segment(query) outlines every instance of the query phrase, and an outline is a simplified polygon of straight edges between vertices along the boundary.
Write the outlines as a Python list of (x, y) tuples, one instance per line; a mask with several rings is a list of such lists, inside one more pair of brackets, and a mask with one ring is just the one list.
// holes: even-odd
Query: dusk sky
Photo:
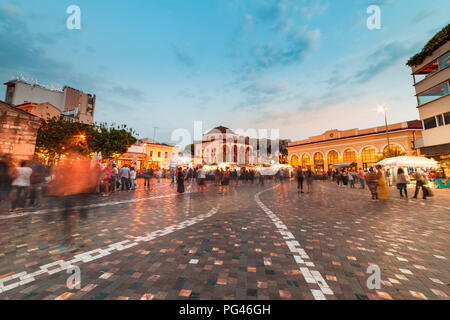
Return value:
[[(220, 125), (236, 129), (260, 128), (280, 130), (281, 137), (296, 140), (319, 134), (330, 129), (367, 128), (384, 124), (383, 115), (377, 112), (377, 104), (387, 104), (389, 123), (418, 119), (411, 72), (405, 64), (410, 57), (421, 50), (428, 40), (450, 22), (449, 0), (296, 0), (234, 0), (230, 1), (208, 0), (153, 0), (149, 1), (51, 0), (0, 0), (0, 80), (4, 83), (21, 73), (28, 78), (37, 78), (40, 84), (62, 87), (66, 85), (97, 95), (95, 122), (125, 123), (137, 131), (140, 138), (153, 137), (153, 127), (158, 126), (157, 140), (170, 143), (170, 133), (179, 127), (193, 130), (194, 120), (203, 120), (205, 130)], [(67, 7), (73, 3), (81, 8), (81, 30), (66, 29)], [(366, 25), (368, 5), (376, 4), (381, 7), (381, 30), (369, 30)], [(4, 100), (5, 87), (2, 86), (0, 99)]]

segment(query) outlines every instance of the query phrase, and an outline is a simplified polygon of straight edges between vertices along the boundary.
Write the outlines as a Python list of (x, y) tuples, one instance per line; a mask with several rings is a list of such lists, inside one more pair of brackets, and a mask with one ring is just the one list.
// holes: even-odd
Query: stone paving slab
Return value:
[[(448, 266), (449, 252), (449, 211), (442, 207), (446, 196), (444, 192), (425, 204), (422, 200), (401, 201), (393, 198), (386, 202), (371, 202), (367, 191), (344, 189), (327, 182), (316, 182), (314, 193), (298, 195), (294, 181), (280, 184), (268, 183), (264, 186), (245, 184), (221, 188), (209, 185), (204, 193), (176, 195), (164, 198), (132, 202), (88, 209), (83, 217), (77, 209), (67, 215), (52, 213), (0, 221), (0, 281), (16, 276), (24, 271), (31, 272), (52, 261), (68, 260), (77, 254), (101, 248), (126, 239), (133, 241), (140, 236), (176, 225), (181, 226), (153, 239), (90, 261), (77, 263), (81, 271), (81, 290), (69, 290), (65, 284), (69, 275), (63, 270), (54, 274), (43, 274), (34, 281), (0, 293), (0, 299), (79, 299), (88, 300), (135, 299), (176, 299), (180, 300), (239, 299), (316, 299), (317, 283), (310, 283), (287, 244), (286, 237), (274, 223), (273, 216), (292, 233), (332, 292), (326, 299), (449, 299), (450, 270)], [(381, 267), (382, 287), (378, 290), (368, 290), (366, 283), (368, 276), (366, 270), (371, 263)], [(127, 200), (149, 197), (144, 193), (120, 195)], [(273, 215), (269, 216), (254, 199), (259, 192), (261, 201)], [(167, 194), (174, 191), (168, 186), (160, 193)], [(185, 226), (184, 221), (193, 221)]]

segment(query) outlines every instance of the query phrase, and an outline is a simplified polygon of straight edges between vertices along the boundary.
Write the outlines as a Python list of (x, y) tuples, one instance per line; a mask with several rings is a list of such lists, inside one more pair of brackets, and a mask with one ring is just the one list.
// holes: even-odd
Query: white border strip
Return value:
[[(59, 260), (45, 265), (41, 265), (38, 270), (32, 273), (22, 272), (0, 279), (0, 294), (18, 287), (35, 281), (37, 276), (44, 274), (51, 275), (66, 270), (76, 263), (84, 263), (93, 261), (104, 257), (116, 252), (124, 250), (135, 246), (143, 242), (147, 242), (185, 228), (200, 222), (212, 216), (217, 213), (220, 207), (220, 204), (208, 212), (174, 225), (170, 226), (164, 229), (145, 234), (145, 236), (135, 237), (134, 241), (126, 240), (115, 243), (103, 248), (96, 249), (83, 253), (75, 255), (72, 260), (68, 261), (63, 260)], [(14, 282), (9, 284), (5, 284), (13, 280), (17, 280)]]
[(263, 193), (278, 187), (276, 186), (260, 192), (255, 195), (255, 200), (261, 208), (269, 217), (278, 229), (278, 231), (286, 241), (285, 242), (289, 249), (294, 255), (295, 262), (301, 267), (299, 269), (308, 284), (316, 284), (319, 289), (311, 289), (312, 294), (316, 300), (327, 300), (325, 295), (335, 295), (322, 276), (319, 271), (314, 270), (310, 270), (310, 268), (315, 266), (305, 251), (286, 226), (270, 209), (263, 204), (259, 197)]

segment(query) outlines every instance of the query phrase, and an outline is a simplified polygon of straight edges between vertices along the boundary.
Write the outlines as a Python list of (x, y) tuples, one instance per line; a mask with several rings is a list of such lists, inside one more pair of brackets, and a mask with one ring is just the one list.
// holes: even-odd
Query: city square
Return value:
[[(450, 299), (450, 32), (448, 1), (363, 0), (337, 1), (276, 0), (116, 1), (26, 1), (0, 0), (0, 291), (0, 305), (34, 312), (34, 308), (15, 307), (24, 304), (47, 306), (57, 314), (83, 312), (88, 304), (104, 315), (105, 308), (117, 316), (132, 310), (169, 318), (231, 318), (236, 317), (281, 318), (282, 312), (304, 317), (309, 306), (317, 317), (344, 308), (346, 315), (363, 316), (352, 307), (358, 305), (384, 316), (388, 306), (403, 306), (403, 313), (430, 303), (445, 307)], [(330, 308), (316, 308), (323, 302)]]
[[(182, 300), (217, 299), (292, 299), (296, 300), (320, 298), (333, 299), (448, 299), (449, 290), (448, 257), (448, 193), (441, 193), (433, 200), (404, 200), (393, 198), (384, 203), (370, 202), (368, 190), (342, 188), (330, 182), (316, 182), (312, 194), (298, 194), (295, 182), (269, 182), (263, 186), (244, 182), (228, 189), (212, 186), (204, 193), (194, 191), (179, 196), (167, 182), (148, 194), (144, 189), (134, 194), (124, 193), (112, 202), (107, 201), (84, 205), (66, 212), (64, 208), (55, 208), (13, 217), (2, 216), (0, 221), (2, 240), (0, 254), (2, 258), (0, 274), (4, 299), (115, 299), (178, 299)], [(81, 269), (80, 290), (69, 291), (65, 283), (70, 275), (58, 263), (48, 268), (44, 266), (60, 261), (69, 261), (79, 256), (81, 261), (75, 263)], [(381, 271), (381, 289), (367, 289), (367, 267), (378, 264)], [(39, 270), (56, 271), (43, 273), (27, 283), (25, 276)], [(298, 263), (300, 253), (292, 250), (293, 243), (304, 252), (303, 262)], [(123, 248), (99, 254), (121, 242)]]

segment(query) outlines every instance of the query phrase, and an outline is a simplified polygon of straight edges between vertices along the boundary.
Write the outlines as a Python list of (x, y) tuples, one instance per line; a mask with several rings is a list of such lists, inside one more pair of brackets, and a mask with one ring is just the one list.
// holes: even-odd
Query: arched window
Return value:
[(335, 151), (330, 151), (327, 156), (328, 166), (330, 166), (339, 162), (339, 156), (337, 152)]
[(323, 171), (324, 169), (324, 158), (322, 154), (318, 152), (314, 155), (314, 170), (319, 171)]
[(372, 166), (376, 163), (378, 162), (378, 158), (377, 151), (375, 148), (371, 147), (367, 147), (365, 148), (364, 148), (361, 154), (363, 165), (365, 169), (366, 169)]
[(390, 145), (385, 147), (383, 151), (384, 156), (389, 157), (393, 157), (400, 156), (404, 153), (402, 149), (399, 145), (395, 144), (390, 144)]
[(291, 158), (291, 166), (295, 168), (298, 168), (300, 163), (299, 164), (299, 160), (298, 156), (294, 155)]
[(343, 159), (344, 163), (350, 163), (352, 162), (356, 163), (357, 161), (357, 156), (355, 151), (351, 149), (346, 149), (343, 155)]
[(302, 157), (302, 167), (305, 168), (308, 166), (310, 166), (311, 159), (309, 155), (308, 154), (304, 154)]

